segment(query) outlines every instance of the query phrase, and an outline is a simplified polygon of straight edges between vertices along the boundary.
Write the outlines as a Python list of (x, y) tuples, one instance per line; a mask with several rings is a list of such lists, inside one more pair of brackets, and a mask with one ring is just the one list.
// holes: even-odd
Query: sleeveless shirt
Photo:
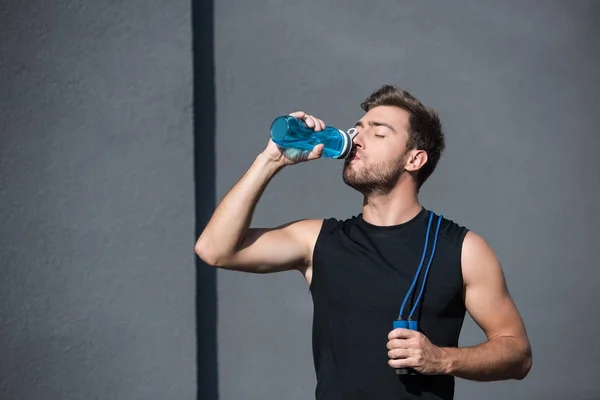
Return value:
[[(447, 375), (434, 375), (398, 376), (388, 362), (387, 338), (393, 323), (398, 317), (403, 300), (412, 283), (422, 258), (430, 212), (423, 207), (419, 214), (406, 223), (392, 226), (376, 226), (364, 221), (362, 214), (343, 220), (332, 218), (324, 220), (313, 253), (313, 272), (310, 288), (314, 306), (312, 334), (313, 356), (317, 380), (315, 394), (317, 400), (360, 399), (378, 400), (419, 399), (454, 399), (454, 377)], [(461, 267), (461, 248), (467, 229), (446, 218), (442, 218), (436, 248), (419, 305), (414, 314), (419, 321), (419, 330), (435, 345), (442, 347), (456, 347), (466, 311), (463, 300), (463, 283)], [(408, 315), (423, 283), (420, 277), (404, 309), (404, 314)], [(421, 273), (421, 278), (428, 263), (438, 216), (434, 215), (429, 241), (429, 247)]]

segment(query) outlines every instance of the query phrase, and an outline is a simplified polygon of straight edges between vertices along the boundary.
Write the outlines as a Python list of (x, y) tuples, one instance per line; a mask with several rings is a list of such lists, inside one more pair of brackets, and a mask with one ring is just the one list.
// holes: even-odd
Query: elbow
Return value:
[(222, 267), (224, 264), (223, 257), (220, 257), (218, 253), (213, 250), (210, 245), (200, 238), (195, 245), (194, 251), (197, 256), (206, 264), (213, 267)]
[(529, 345), (527, 345), (523, 352), (523, 354), (520, 361), (519, 366), (516, 370), (515, 379), (517, 380), (521, 380), (525, 379), (528, 375), (531, 369), (532, 365), (532, 354), (531, 349)]

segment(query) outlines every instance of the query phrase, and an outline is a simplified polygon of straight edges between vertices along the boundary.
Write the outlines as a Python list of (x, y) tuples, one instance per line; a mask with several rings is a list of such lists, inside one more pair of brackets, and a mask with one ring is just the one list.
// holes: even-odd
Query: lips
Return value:
[(360, 157), (357, 152), (356, 148), (353, 148), (348, 156), (348, 158), (350, 161), (355, 160), (359, 160), (360, 158)]

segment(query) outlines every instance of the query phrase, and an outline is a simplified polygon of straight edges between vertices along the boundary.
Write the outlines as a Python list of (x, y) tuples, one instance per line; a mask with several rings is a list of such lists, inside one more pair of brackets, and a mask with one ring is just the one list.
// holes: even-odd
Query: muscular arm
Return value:
[(229, 269), (255, 273), (265, 273), (297, 268), (307, 277), (311, 261), (312, 250), (322, 222), (318, 220), (306, 220), (298, 221), (274, 228), (264, 228), (248, 229), (257, 203), (268, 183), (283, 166), (261, 153), (256, 159), (244, 176), (240, 179), (219, 204), (209, 222), (197, 241), (195, 251), (201, 259), (210, 265)]
[(465, 289), (465, 303), (467, 311), (486, 334), (487, 341), (474, 347), (458, 348), (443, 348), (446, 356), (447, 373), (465, 379), (481, 381), (489, 381), (511, 379), (522, 379), (528, 374), (532, 362), (531, 349), (523, 321), (508, 291), (501, 266), (492, 250), (484, 239), (470, 231), (465, 238), (462, 254), (462, 264)]

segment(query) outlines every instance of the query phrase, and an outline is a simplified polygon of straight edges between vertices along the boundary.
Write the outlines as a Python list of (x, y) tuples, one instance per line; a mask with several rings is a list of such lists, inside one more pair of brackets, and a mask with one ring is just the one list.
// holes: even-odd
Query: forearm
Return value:
[(196, 243), (196, 251), (201, 258), (210, 264), (218, 264), (224, 259), (234, 254), (248, 230), (256, 206), (268, 183), (283, 166), (271, 160), (261, 153), (244, 175), (232, 188), (216, 208), (209, 222)]
[(446, 373), (460, 378), (477, 381), (491, 381), (511, 379), (523, 379), (529, 371), (531, 364), (531, 355), (528, 342), (511, 337), (497, 337), (474, 347), (454, 348), (443, 348), (445, 355)]

